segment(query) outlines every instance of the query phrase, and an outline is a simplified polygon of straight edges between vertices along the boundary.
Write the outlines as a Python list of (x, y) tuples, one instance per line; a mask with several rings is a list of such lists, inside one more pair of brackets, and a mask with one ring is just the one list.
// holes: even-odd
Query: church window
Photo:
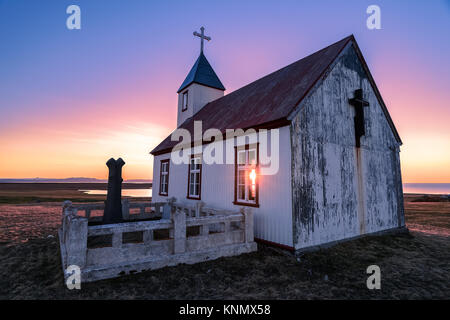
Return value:
[(182, 111), (186, 111), (188, 107), (188, 91), (185, 91), (182, 95)]
[(247, 146), (235, 147), (235, 189), (234, 204), (252, 206), (258, 207), (258, 191), (259, 186), (258, 179), (258, 167), (259, 163), (258, 150), (258, 145), (254, 146), (246, 145)]
[(201, 195), (201, 177), (202, 165), (201, 163), (202, 161), (200, 156), (192, 156), (190, 160), (188, 172), (188, 187), (187, 198), (190, 199), (200, 199)]
[(167, 159), (165, 160), (161, 160), (160, 171), (160, 186), (159, 195), (166, 196), (168, 195), (169, 175), (169, 165), (170, 161), (171, 160)]

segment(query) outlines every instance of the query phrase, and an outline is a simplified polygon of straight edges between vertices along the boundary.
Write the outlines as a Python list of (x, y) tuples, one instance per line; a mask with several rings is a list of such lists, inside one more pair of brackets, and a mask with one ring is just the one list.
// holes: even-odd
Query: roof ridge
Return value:
[[(353, 34), (351, 35), (346, 37), (334, 43), (312, 53), (306, 56), (287, 65), (266, 75), (247, 84), (226, 95), (226, 96), (231, 94), (248, 86), (255, 82), (270, 76), (277, 72), (278, 72), (295, 64), (311, 56), (319, 53), (345, 40), (349, 41), (352, 37), (354, 40)], [(219, 98), (220, 99), (224, 97)]]
[[(274, 74), (292, 66), (293, 65), (299, 63), (305, 59), (321, 52), (345, 40), (346, 44), (350, 40), (355, 40), (354, 35), (352, 34), (346, 37), (345, 37), (338, 41), (312, 53), (283, 67), (272, 72), (245, 85), (217, 99), (207, 103), (203, 107), (190, 117), (185, 120), (179, 127), (188, 121), (193, 118), (203, 110), (210, 104), (218, 100), (220, 100), (238, 93), (242, 90), (246, 88), (254, 83), (271, 76)], [(298, 104), (303, 98), (302, 96), (295, 105), (292, 110), (294, 110)], [(331, 62), (335, 60), (339, 53), (333, 58)], [(314, 83), (316, 83), (321, 76), (319, 76)], [(329, 67), (327, 66), (325, 70)]]
[[(184, 128), (192, 132), (194, 121), (199, 120), (203, 121), (203, 129), (216, 128), (220, 130), (227, 128), (247, 128), (257, 126), (263, 127), (270, 124), (284, 122), (295, 108), (305, 97), (311, 89), (324, 75), (335, 60), (348, 44), (355, 41), (354, 36), (350, 35), (334, 43), (312, 53), (264, 76), (222, 97), (208, 103), (196, 113), (181, 124), (178, 128)], [(175, 144), (169, 136), (151, 151), (154, 155), (167, 152)]]
[(342, 47), (336, 54), (334, 57), (323, 71), (315, 80), (306, 91), (303, 96), (301, 96), (297, 102), (293, 107), (289, 113), (288, 115), (290, 115), (297, 107), (305, 97), (316, 84), (319, 80), (323, 78), (323, 76), (325, 73), (342, 52), (350, 41), (356, 42), (356, 40), (353, 35), (352, 33), (351, 35), (344, 38), (339, 41), (316, 52), (317, 53), (341, 42), (345, 40), (345, 41)]

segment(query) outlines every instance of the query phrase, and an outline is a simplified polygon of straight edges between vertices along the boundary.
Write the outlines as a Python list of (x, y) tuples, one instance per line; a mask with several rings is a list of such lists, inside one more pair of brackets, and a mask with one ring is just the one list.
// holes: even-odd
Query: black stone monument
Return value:
[(108, 180), (107, 199), (105, 203), (105, 208), (102, 222), (105, 224), (116, 223), (122, 222), (123, 218), (122, 217), (121, 192), (122, 184), (122, 168), (125, 163), (121, 158), (115, 160), (112, 158), (107, 161), (106, 165), (108, 166), (109, 172)]

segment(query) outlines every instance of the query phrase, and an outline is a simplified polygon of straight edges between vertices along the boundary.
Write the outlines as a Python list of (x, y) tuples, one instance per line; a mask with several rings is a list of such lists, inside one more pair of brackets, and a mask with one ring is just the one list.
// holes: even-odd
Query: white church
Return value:
[[(173, 148), (180, 142), (169, 136), (153, 149), (153, 201), (161, 202), (173, 197), (179, 202), (195, 205), (199, 200), (209, 207), (238, 211), (242, 207), (251, 207), (254, 214), (255, 240), (295, 251), (302, 251), (367, 234), (389, 231), (403, 230), (405, 226), (399, 153), (402, 142), (354, 37), (350, 36), (224, 96), (225, 88), (203, 53), (203, 40), (210, 40), (201, 28), (201, 33), (193, 33), (201, 38), (201, 53), (178, 91), (178, 105), (177, 128), (188, 130), (194, 138), (194, 124), (201, 121), (203, 133), (212, 127), (223, 134), (223, 139), (203, 142), (199, 150), (188, 144), (190, 162), (179, 164), (173, 160)], [(251, 143), (224, 135), (227, 129), (253, 129), (257, 132), (268, 130), (269, 152), (276, 151), (278, 167), (275, 173), (265, 174), (261, 171), (262, 143), (259, 136)], [(224, 151), (227, 143), (231, 143), (233, 155), (222, 155), (235, 160), (221, 163), (206, 164), (203, 154), (205, 149), (220, 145)], [(274, 131), (279, 143), (273, 145)]]

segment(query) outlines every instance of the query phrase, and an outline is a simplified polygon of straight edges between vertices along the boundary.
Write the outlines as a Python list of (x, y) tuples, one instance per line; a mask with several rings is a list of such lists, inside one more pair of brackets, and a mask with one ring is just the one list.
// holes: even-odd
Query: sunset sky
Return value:
[[(106, 178), (107, 170), (105, 163), (110, 157), (121, 157), (125, 160), (124, 175), (126, 179), (152, 179), (152, 158), (148, 152), (176, 127), (177, 90), (199, 54), (199, 40), (191, 34), (203, 25), (212, 41), (205, 44), (205, 54), (229, 93), (257, 79), (351, 34), (355, 35), (404, 144), (401, 148), (403, 182), (450, 182), (450, 1), (285, 1), (248, 0), (244, 1), (125, 1), (102, 0), (70, 1), (40, 1), (0, 0), (0, 178), (50, 178), (85, 177)], [(81, 7), (81, 30), (67, 30), (66, 25), (66, 7), (75, 3)], [(368, 30), (366, 26), (366, 7), (375, 3), (381, 7), (381, 30)]]

